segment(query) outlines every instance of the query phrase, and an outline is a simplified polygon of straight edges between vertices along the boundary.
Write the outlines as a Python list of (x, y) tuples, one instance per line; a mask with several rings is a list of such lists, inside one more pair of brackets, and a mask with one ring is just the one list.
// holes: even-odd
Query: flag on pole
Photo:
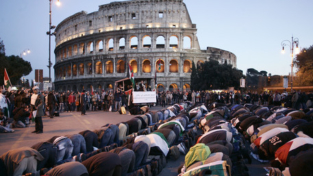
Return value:
[(6, 70), (6, 67), (4, 70), (4, 87), (7, 89), (12, 86), (10, 80), (9, 76)]
[(129, 72), (130, 80), (132, 83), (132, 87), (135, 88), (135, 82), (134, 78), (133, 69), (129, 63)]
[(92, 84), (91, 87), (91, 95), (94, 95), (94, 90)]
[(161, 69), (162, 64), (161, 63), (161, 59), (159, 59), (157, 63), (158, 67), (159, 72)]

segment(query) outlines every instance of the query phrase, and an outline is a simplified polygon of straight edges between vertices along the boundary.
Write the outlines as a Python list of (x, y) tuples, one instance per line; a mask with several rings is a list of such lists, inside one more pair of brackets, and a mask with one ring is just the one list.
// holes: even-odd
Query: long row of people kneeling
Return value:
[(143, 115), (137, 116), (128, 121), (117, 124), (107, 124), (98, 129), (92, 131), (88, 130), (83, 131), (78, 134), (61, 136), (55, 136), (45, 142), (41, 142), (36, 144), (31, 147), (24, 147), (6, 152), (0, 158), (0, 176), (13, 175), (25, 175), (76, 176), (95, 175), (93, 176), (126, 175), (132, 176), (139, 175), (158, 175), (166, 165), (166, 160), (169, 159), (177, 160), (181, 154), (185, 154), (188, 150), (195, 142), (195, 132), (193, 128), (194, 124), (190, 120), (188, 113), (191, 103), (187, 102), (186, 103), (176, 104), (161, 111), (147, 112)]

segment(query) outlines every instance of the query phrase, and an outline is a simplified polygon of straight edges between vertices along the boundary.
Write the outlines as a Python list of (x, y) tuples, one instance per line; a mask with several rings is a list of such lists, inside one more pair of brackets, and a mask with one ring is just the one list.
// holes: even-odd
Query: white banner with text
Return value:
[(133, 103), (156, 103), (156, 92), (154, 91), (134, 91), (133, 94)]

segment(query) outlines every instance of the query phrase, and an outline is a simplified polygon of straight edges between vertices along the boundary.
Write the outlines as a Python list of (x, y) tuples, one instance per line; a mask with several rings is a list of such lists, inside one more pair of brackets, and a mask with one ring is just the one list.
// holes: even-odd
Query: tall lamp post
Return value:
[(295, 55), (296, 54), (298, 54), (300, 50), (299, 47), (299, 39), (292, 36), (291, 41), (287, 40), (282, 41), (281, 43), (282, 49), (282, 51), (283, 55), (285, 51), (284, 48), (285, 46), (289, 46), (290, 47), (291, 57), (291, 91), (292, 93), (293, 81), (293, 74), (294, 58), (294, 45), (296, 45)]
[[(49, 56), (48, 63), (47, 67), (49, 68), (49, 84), (51, 81), (51, 69), (52, 65), (51, 60), (51, 37), (52, 35), (56, 35), (56, 32), (51, 33), (51, 30), (55, 28), (57, 26), (51, 25), (51, 17), (52, 13), (51, 8), (51, 4), (52, 0), (49, 0), (49, 31), (46, 32), (46, 33), (49, 37)], [(60, 4), (59, 0), (58, 0), (56, 4), (59, 6)]]

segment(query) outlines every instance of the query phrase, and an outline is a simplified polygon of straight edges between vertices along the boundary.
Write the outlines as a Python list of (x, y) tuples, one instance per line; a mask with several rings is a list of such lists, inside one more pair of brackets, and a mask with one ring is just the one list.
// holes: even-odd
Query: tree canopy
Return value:
[[(3, 85), (4, 83), (4, 69), (6, 68), (7, 71), (11, 81), (12, 85), (17, 84), (17, 83), (23, 75), (24, 76), (28, 75), (32, 70), (32, 68), (30, 62), (24, 60), (21, 57), (12, 55), (10, 56), (5, 56), (4, 47), (4, 45), (2, 41), (0, 41), (0, 85)], [(3, 51), (2, 49), (3, 47)]]
[(232, 67), (232, 65), (224, 64), (219, 64), (219, 62), (215, 60), (211, 60), (200, 64), (196, 69), (194, 63), (192, 63), (191, 85), (191, 90), (202, 90), (223, 89), (227, 89), (231, 87), (239, 88), (239, 81), (242, 76), (243, 76), (242, 71)]
[(296, 57), (295, 64), (297, 68), (298, 66), (297, 76), (300, 78), (301, 82), (300, 84), (303, 85), (312, 85), (313, 83), (313, 45), (308, 48), (302, 49), (302, 51)]

